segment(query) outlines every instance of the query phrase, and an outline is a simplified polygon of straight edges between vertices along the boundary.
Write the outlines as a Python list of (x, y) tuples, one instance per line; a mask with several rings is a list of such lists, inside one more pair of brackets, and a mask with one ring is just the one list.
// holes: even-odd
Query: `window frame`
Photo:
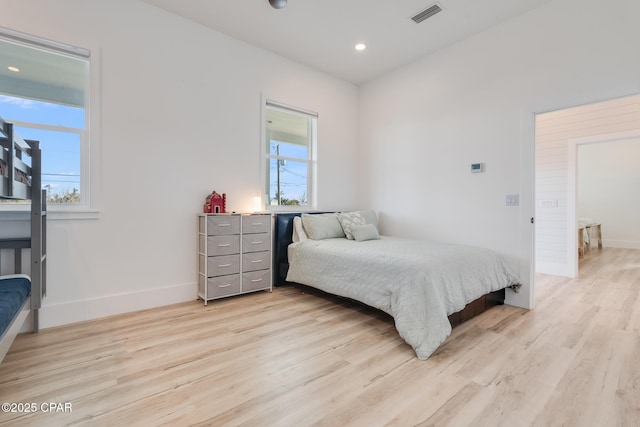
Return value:
[[(48, 215), (50, 219), (96, 219), (100, 217), (99, 203), (100, 199), (100, 161), (99, 157), (100, 149), (100, 124), (98, 120), (100, 116), (99, 98), (100, 80), (100, 50), (96, 48), (91, 49), (74, 46), (17, 31), (0, 26), (0, 40), (22, 45), (28, 48), (39, 49), (58, 54), (70, 56), (86, 61), (84, 81), (84, 129), (52, 125), (21, 120), (15, 120), (10, 117), (3, 118), (19, 127), (80, 134), (80, 203), (70, 204), (48, 204)], [(0, 210), (3, 214), (0, 219), (28, 219), (29, 203), (22, 204), (0, 204)]]
[[(316, 209), (317, 148), (318, 142), (318, 130), (319, 114), (308, 109), (297, 107), (263, 96), (262, 105), (262, 128), (260, 146), (261, 146), (260, 165), (262, 185), (262, 199), (261, 207), (266, 211), (271, 211), (275, 212), (282, 211), (307, 211)], [(304, 116), (313, 120), (308, 121), (307, 159), (278, 155), (273, 155), (266, 149), (270, 142), (268, 139), (268, 130), (266, 124), (267, 110), (269, 107), (287, 112)], [(271, 205), (269, 170), (268, 165), (271, 159), (285, 160), (299, 162), (305, 162), (307, 165), (307, 205)]]

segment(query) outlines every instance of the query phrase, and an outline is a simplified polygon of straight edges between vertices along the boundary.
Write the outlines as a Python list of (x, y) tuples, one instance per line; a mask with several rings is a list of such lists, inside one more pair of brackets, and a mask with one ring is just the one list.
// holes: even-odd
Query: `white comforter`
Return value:
[(384, 311), (394, 317), (396, 329), (403, 339), (414, 348), (419, 359), (425, 360), (432, 354), (451, 332), (448, 315), (461, 310), (468, 303), (487, 293), (513, 285), (519, 284), (519, 280), (509, 269), (498, 254), (486, 249), (466, 246), (438, 244), (423, 241), (384, 237), (380, 239), (360, 242), (344, 239), (308, 240), (293, 244), (290, 248), (290, 266), (286, 280), (308, 285), (330, 293), (356, 300)]

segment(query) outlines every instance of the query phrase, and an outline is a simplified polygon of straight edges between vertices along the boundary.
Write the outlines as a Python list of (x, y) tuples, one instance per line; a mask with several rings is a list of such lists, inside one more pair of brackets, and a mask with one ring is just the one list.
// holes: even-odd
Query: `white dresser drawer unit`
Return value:
[[(200, 255), (202, 263), (206, 258), (207, 266), (206, 265), (209, 277), (216, 276), (235, 274), (240, 272), (240, 259), (237, 255), (219, 256), (213, 256), (205, 257), (204, 255)], [(204, 271), (204, 267), (200, 264), (200, 271)]]
[(237, 215), (211, 215), (207, 217), (207, 235), (223, 235), (240, 234), (240, 217)]
[(265, 215), (258, 214), (254, 215), (246, 215), (242, 217), (242, 230), (243, 234), (260, 233), (270, 233), (271, 229), (271, 215)]
[(265, 270), (270, 268), (271, 256), (269, 251), (246, 253), (242, 255), (242, 271), (244, 272), (260, 270)]
[(222, 235), (220, 236), (207, 236), (207, 250), (208, 256), (216, 256), (234, 254), (240, 254), (240, 235)]
[(203, 300), (205, 305), (209, 300), (262, 290), (272, 290), (272, 214), (199, 214), (199, 258), (198, 265), (199, 275), (197, 297)]
[(270, 288), (271, 277), (270, 270), (261, 270), (259, 271), (246, 272), (242, 274), (242, 283), (243, 291), (249, 292), (250, 291), (268, 289)]
[(271, 233), (260, 233), (258, 234), (250, 234), (242, 236), (242, 252), (245, 253), (253, 252), (266, 251), (270, 250), (271, 244)]
[(233, 275), (223, 276), (208, 278), (207, 281), (207, 294), (211, 299), (234, 295), (239, 294), (241, 290), (240, 274), (235, 274)]

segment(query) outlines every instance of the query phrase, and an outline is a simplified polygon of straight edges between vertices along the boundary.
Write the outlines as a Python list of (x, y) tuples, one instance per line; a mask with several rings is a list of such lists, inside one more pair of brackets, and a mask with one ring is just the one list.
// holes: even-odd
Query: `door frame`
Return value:
[(535, 206), (535, 153), (536, 145), (535, 126), (537, 113), (525, 107), (521, 113), (521, 136), (520, 163), (521, 178), (520, 193), (520, 210), (518, 220), (520, 225), (519, 230), (519, 275), (523, 285), (518, 293), (508, 292), (505, 300), (507, 304), (524, 308), (533, 309), (535, 305), (535, 221), (533, 222)]
[(611, 142), (640, 137), (640, 128), (631, 130), (571, 139), (568, 140), (567, 147), (568, 153), (567, 206), (567, 235), (568, 243), (567, 248), (568, 272), (573, 278), (577, 278), (579, 275), (578, 260), (579, 262), (578, 252), (577, 217), (578, 187), (577, 183), (578, 177), (578, 168), (577, 164), (578, 154), (578, 147), (582, 145)]

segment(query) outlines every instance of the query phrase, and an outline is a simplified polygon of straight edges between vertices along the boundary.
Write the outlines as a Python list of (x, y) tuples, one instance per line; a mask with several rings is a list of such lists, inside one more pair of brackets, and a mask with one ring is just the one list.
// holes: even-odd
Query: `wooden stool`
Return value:
[(601, 224), (597, 223), (595, 224), (586, 225), (587, 233), (589, 233), (589, 246), (591, 246), (591, 242), (597, 240), (598, 244), (598, 249), (602, 250), (603, 246), (602, 243), (601, 228)]
[(585, 227), (579, 227), (578, 230), (578, 253), (579, 257), (583, 257), (585, 252), (584, 251), (584, 231)]

